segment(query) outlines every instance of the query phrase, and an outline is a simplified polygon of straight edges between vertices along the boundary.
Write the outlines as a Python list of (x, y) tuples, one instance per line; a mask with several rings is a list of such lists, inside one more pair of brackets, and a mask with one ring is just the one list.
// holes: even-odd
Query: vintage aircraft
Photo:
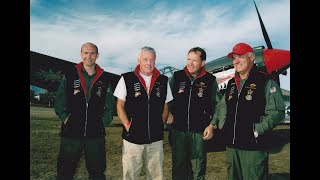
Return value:
[[(66, 72), (75, 65), (75, 63), (52, 57), (42, 54), (36, 52), (30, 51), (30, 84), (38, 87), (46, 89), (50, 92), (55, 92), (58, 86), (60, 81), (65, 73)], [(267, 49), (263, 46), (253, 48), (256, 56), (255, 63), (260, 70), (265, 72), (269, 74), (279, 83), (279, 74), (286, 74), (286, 70), (290, 67), (290, 51), (286, 50), (278, 49), (274, 49), (269, 38), (257, 7), (254, 0), (255, 6), (258, 16), (264, 38), (267, 45)], [(234, 69), (232, 64), (232, 60), (226, 56), (207, 62), (205, 65), (206, 70), (216, 76), (219, 85), (219, 89), (223, 91), (224, 90), (229, 79), (231, 79), (234, 75)], [(111, 74), (112, 83), (113, 91), (121, 75)]]

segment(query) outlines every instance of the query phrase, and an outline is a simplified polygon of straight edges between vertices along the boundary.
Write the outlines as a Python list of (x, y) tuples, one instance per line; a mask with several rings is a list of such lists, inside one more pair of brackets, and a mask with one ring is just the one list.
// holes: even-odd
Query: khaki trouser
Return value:
[(162, 140), (148, 144), (135, 144), (127, 141), (123, 139), (122, 157), (123, 171), (123, 180), (139, 180), (141, 172), (143, 166), (145, 169), (145, 180), (164, 180), (163, 173), (163, 142)]

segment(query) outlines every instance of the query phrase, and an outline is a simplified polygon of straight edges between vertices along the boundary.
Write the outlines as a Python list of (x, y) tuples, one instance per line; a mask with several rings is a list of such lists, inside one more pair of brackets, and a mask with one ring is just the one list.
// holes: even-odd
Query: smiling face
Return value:
[(140, 70), (142, 74), (149, 76), (151, 75), (154, 69), (155, 65), (155, 61), (156, 57), (154, 53), (155, 52), (142, 50), (138, 58), (138, 62), (140, 66)]
[(82, 59), (83, 63), (84, 66), (88, 66), (89, 67), (94, 66), (97, 59), (98, 59), (99, 55), (97, 51), (97, 49), (93, 44), (87, 43), (82, 46), (80, 55)]
[(255, 56), (254, 53), (246, 53), (241, 55), (235, 54), (232, 55), (233, 60), (233, 64), (236, 72), (238, 72), (241, 78), (242, 79), (246, 79), (248, 74), (250, 70), (253, 65)]
[(187, 68), (190, 74), (195, 77), (197, 76), (201, 69), (205, 64), (205, 61), (201, 60), (201, 52), (199, 51), (193, 52), (195, 51), (192, 51), (188, 54), (187, 59)]

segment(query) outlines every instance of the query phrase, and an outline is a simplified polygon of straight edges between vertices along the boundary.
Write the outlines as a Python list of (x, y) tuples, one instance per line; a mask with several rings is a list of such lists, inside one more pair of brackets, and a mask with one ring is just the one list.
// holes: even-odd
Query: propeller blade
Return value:
[(262, 20), (260, 14), (256, 5), (255, 1), (253, 0), (254, 2), (255, 7), (257, 12), (260, 24), (264, 38), (267, 45), (268, 49), (273, 49), (272, 44), (271, 46), (271, 42), (267, 33), (266, 29)]

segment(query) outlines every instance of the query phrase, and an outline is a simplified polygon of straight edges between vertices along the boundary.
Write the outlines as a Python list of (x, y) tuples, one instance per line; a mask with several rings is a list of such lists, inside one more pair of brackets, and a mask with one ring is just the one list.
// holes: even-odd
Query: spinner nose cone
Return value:
[[(277, 72), (290, 65), (290, 51), (286, 50), (276, 49), (265, 49), (263, 54), (264, 60), (266, 67), (268, 73), (270, 74), (274, 71)], [(279, 73), (281, 73), (280, 71)]]

